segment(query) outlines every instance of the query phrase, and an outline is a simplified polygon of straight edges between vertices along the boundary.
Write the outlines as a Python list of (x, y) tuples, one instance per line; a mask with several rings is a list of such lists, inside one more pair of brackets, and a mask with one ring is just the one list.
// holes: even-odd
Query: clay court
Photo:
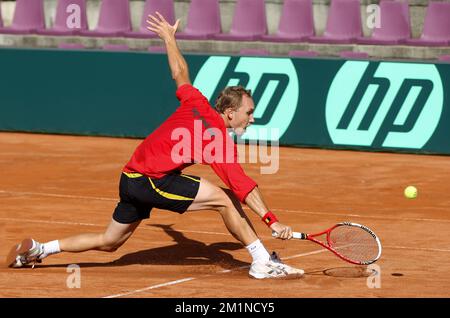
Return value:
[[(306, 297), (450, 297), (450, 240), (448, 233), (450, 226), (450, 184), (449, 180), (450, 160), (448, 156), (419, 155), (294, 148), (280, 148), (279, 170), (276, 174), (260, 175), (261, 164), (243, 164), (246, 173), (258, 182), (267, 203), (282, 222), (291, 225), (294, 230), (310, 233), (320, 231), (340, 221), (351, 221), (367, 225), (382, 239), (383, 251), (376, 272), (346, 263), (318, 245), (305, 241), (283, 241), (272, 238), (269, 230), (249, 209), (244, 208), (268, 249), (277, 251), (287, 264), (305, 269), (304, 277), (293, 280), (255, 280), (248, 277), (250, 258), (246, 251), (227, 231), (218, 213), (209, 210), (181, 214), (153, 209), (150, 219), (143, 221), (130, 240), (114, 253), (92, 251), (79, 254), (62, 253), (48, 258), (34, 268), (10, 269), (0, 268), (1, 297), (269, 297), (301, 298)], [(2, 172), (0, 186), (0, 230), (1, 236), (0, 255), (2, 264), (10, 247), (27, 236), (43, 242), (85, 232), (102, 232), (109, 222), (118, 198), (118, 183), (121, 170), (141, 140), (133, 139), (10, 133), (0, 133), (0, 163)], [(224, 185), (208, 166), (189, 167), (185, 172), (207, 178), (219, 185)], [(80, 267), (80, 288), (68, 288), (67, 281), (74, 272), (67, 271), (71, 263)], [(416, 200), (408, 200), (403, 195), (403, 188), (414, 184), (420, 192)]]

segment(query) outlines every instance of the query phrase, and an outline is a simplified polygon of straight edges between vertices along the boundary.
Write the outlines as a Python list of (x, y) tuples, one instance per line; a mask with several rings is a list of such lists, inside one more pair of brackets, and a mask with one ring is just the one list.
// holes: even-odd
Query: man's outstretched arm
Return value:
[[(261, 218), (269, 211), (257, 186), (246, 196), (245, 203)], [(270, 225), (271, 230), (278, 233), (278, 238), (285, 239), (292, 239), (292, 231), (291, 227), (290, 227), (277, 221)]]
[(172, 78), (175, 80), (177, 88), (184, 84), (191, 84), (189, 76), (189, 71), (188, 66), (177, 45), (175, 37), (175, 34), (179, 24), (180, 20), (178, 19), (172, 27), (159, 12), (156, 12), (157, 18), (150, 14), (148, 17), (147, 24), (150, 25), (146, 28), (156, 33), (164, 42), (167, 50), (168, 60), (172, 75)]

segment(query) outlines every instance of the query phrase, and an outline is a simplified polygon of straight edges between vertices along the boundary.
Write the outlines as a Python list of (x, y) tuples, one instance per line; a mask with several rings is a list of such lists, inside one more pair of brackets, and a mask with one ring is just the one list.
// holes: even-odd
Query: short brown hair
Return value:
[(221, 92), (216, 100), (215, 107), (216, 111), (220, 113), (224, 113), (226, 109), (231, 108), (236, 111), (241, 105), (243, 95), (246, 95), (251, 98), (251, 90), (248, 90), (241, 86), (228, 86)]

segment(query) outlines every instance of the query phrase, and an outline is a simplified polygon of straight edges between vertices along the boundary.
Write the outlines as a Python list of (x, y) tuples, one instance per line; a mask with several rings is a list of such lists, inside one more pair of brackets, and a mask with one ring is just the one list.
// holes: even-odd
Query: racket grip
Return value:
[[(300, 232), (293, 232), (293, 238), (298, 239), (305, 239), (305, 234), (304, 234)], [(274, 231), (272, 231), (272, 236), (274, 237), (278, 237), (278, 233)]]

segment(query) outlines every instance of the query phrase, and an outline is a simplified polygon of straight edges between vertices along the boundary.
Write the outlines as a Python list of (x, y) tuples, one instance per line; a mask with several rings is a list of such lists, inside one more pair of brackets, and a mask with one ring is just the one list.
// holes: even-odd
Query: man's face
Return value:
[(255, 121), (253, 115), (254, 110), (255, 106), (252, 98), (246, 95), (242, 95), (242, 101), (241, 105), (236, 111), (232, 111), (232, 117), (230, 120), (230, 125), (236, 134), (240, 136), (245, 133), (246, 129)]

